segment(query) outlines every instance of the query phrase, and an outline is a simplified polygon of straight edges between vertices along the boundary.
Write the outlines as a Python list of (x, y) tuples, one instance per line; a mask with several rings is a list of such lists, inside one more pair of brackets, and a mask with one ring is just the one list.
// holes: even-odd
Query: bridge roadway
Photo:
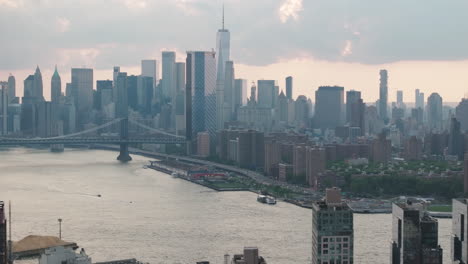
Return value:
[[(296, 185), (290, 184), (267, 177), (260, 173), (245, 169), (234, 166), (222, 164), (200, 159), (183, 156), (173, 155), (154, 152), (146, 151), (140, 149), (134, 148), (129, 148), (129, 151), (134, 154), (139, 155), (150, 157), (166, 159), (174, 159), (191, 163), (209, 166), (220, 169), (230, 172), (236, 173), (250, 178), (255, 181), (262, 184), (274, 186), (279, 186), (290, 190), (299, 193), (310, 195), (317, 199), (321, 199), (323, 195), (318, 192), (314, 191), (310, 188), (306, 188)], [(97, 145), (98, 148), (101, 147), (104, 149), (112, 149), (119, 150), (110, 146), (101, 146)]]
[(186, 143), (185, 139), (177, 138), (166, 137), (150, 138), (134, 138), (122, 139), (119, 137), (109, 137), (105, 138), (101, 137), (87, 137), (85, 138), (38, 138), (26, 139), (22, 138), (0, 139), (0, 145), (38, 145), (45, 144), (43, 145), (60, 144), (135, 144), (139, 143), (158, 144), (184, 144)]

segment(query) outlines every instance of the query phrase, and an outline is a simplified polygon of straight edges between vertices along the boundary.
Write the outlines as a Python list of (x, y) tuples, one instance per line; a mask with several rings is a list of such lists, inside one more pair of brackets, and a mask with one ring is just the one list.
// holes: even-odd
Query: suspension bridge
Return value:
[(81, 144), (113, 144), (120, 145), (120, 155), (116, 158), (120, 161), (126, 162), (131, 160), (128, 149), (129, 144), (138, 144), (142, 143), (151, 144), (186, 144), (186, 139), (184, 136), (176, 135), (154, 128), (149, 125), (130, 118), (118, 118), (110, 121), (104, 124), (75, 133), (65, 135), (49, 137), (22, 138), (16, 137), (0, 137), (0, 146), (23, 145), (32, 145)]

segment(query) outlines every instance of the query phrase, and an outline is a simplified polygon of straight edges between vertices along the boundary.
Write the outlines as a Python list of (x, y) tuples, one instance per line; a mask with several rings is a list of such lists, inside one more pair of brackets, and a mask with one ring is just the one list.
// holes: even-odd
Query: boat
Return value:
[(257, 198), (257, 201), (261, 203), (272, 205), (276, 204), (276, 199), (272, 196), (267, 195), (259, 194)]

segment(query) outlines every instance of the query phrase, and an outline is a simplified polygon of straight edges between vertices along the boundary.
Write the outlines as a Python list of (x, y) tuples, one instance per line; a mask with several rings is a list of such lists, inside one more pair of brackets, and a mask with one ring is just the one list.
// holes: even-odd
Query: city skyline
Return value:
[[(289, 75), (295, 78), (294, 98), (302, 94), (311, 97), (317, 88), (324, 85), (337, 85), (363, 92), (363, 101), (374, 102), (378, 97), (378, 71), (386, 68), (389, 72), (389, 102), (395, 101), (396, 90), (403, 90), (408, 101), (413, 101), (410, 96), (416, 88), (427, 94), (438, 91), (446, 102), (456, 102), (468, 92), (468, 78), (465, 73), (468, 68), (468, 56), (462, 47), (467, 41), (462, 38), (455, 43), (449, 43), (457, 29), (461, 9), (466, 10), (466, 4), (443, 6), (451, 11), (452, 17), (446, 17), (442, 14), (430, 14), (442, 4), (431, 2), (424, 7), (409, 5), (405, 15), (412, 15), (421, 21), (447, 19), (446, 28), (435, 27), (432, 40), (445, 37), (447, 44), (441, 48), (432, 43), (420, 48), (428, 32), (423, 28), (413, 37), (402, 38), (404, 43), (392, 43), (378, 29), (384, 29), (395, 36), (406, 36), (408, 30), (415, 30), (413, 23), (407, 30), (398, 26), (392, 28), (385, 13), (381, 19), (374, 16), (386, 8), (391, 9), (403, 6), (401, 0), (390, 7), (364, 3), (341, 10), (339, 4), (328, 3), (320, 5), (297, 0), (271, 2), (261, 1), (252, 4), (240, 1), (225, 1), (226, 9), (225, 27), (231, 31), (231, 56), (236, 65), (236, 76), (252, 81), (263, 79), (272, 79), (280, 82), (280, 90), (285, 90), (282, 80)], [(36, 65), (40, 66), (45, 80), (49, 80), (57, 63), (63, 82), (70, 80), (69, 69), (84, 66), (94, 69), (96, 79), (112, 79), (112, 66), (119, 65), (130, 74), (138, 74), (140, 61), (144, 59), (156, 59), (161, 62), (161, 51), (172, 50), (177, 52), (176, 61), (183, 61), (186, 50), (208, 50), (216, 48), (214, 32), (222, 26), (221, 1), (160, 1), (153, 3), (143, 0), (109, 1), (110, 8), (115, 11), (113, 18), (105, 16), (99, 22), (94, 12), (105, 9), (103, 4), (86, 2), (78, 8), (89, 13), (95, 24), (89, 38), (83, 38), (84, 29), (91, 26), (68, 7), (52, 0), (40, 2), (2, 0), (0, 14), (10, 21), (22, 21), (28, 12), (49, 14), (48, 18), (39, 19), (38, 25), (22, 25), (20, 29), (26, 33), (30, 32), (38, 40), (35, 44), (22, 42), (16, 37), (12, 37), (0, 54), (4, 59), (0, 64), (0, 79), (6, 79), (11, 71), (19, 81), (25, 79)], [(183, 32), (185, 28), (171, 18), (152, 18), (159, 6), (181, 14), (181, 21), (190, 23), (195, 32)], [(255, 11), (264, 21), (265, 25), (249, 28), (247, 22), (237, 19), (245, 6), (244, 16)], [(134, 32), (128, 29), (140, 22), (162, 23), (171, 22), (177, 23), (169, 31), (163, 27), (145, 27)], [(312, 17), (316, 12), (325, 9), (338, 15), (334, 18)], [(106, 31), (104, 26), (111, 22), (123, 30), (120, 35), (114, 30)], [(321, 40), (319, 42), (299, 32), (311, 28), (307, 31)], [(2, 24), (9, 24), (9, 28), (0, 28), (7, 35), (16, 28), (9, 23)], [(328, 26), (335, 30), (334, 36), (319, 27)], [(356, 8), (365, 4), (369, 4), (369, 10), (360, 12)], [(49, 99), (50, 87), (45, 84), (44, 95)], [(19, 52), (27, 55), (25, 60), (18, 60)], [(18, 93), (22, 94), (22, 83), (18, 82)], [(369, 27), (371, 18), (375, 21), (374, 27)], [(53, 4), (58, 8), (52, 10), (47, 7)], [(120, 19), (125, 15), (135, 20)], [(277, 34), (271, 34), (270, 30), (278, 30)], [(257, 12), (263, 6), (264, 12)], [(281, 34), (290, 41), (284, 41)], [(15, 42), (15, 48), (8, 49)]]

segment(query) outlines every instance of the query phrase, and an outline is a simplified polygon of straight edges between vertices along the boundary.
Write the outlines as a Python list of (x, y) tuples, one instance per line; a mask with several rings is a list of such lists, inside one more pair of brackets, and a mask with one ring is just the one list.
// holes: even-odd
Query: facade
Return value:
[[(452, 199), (452, 226), (451, 249), (452, 263), (463, 264), (468, 263), (468, 243), (467, 245), (468, 237), (467, 233), (468, 229), (468, 204), (467, 199), (462, 198), (460, 199)], [(467, 186), (466, 183), (466, 175), (465, 178), (465, 186)], [(466, 194), (466, 188), (465, 191)]]
[(216, 134), (216, 68), (215, 53), (213, 52), (199, 51), (187, 51), (186, 68), (186, 101), (186, 132), (187, 139), (191, 140), (192, 136), (196, 136), (200, 132), (207, 131), (213, 138)]
[(358, 103), (361, 98), (361, 92), (359, 91), (351, 90), (346, 92), (346, 121), (347, 123), (351, 123), (352, 115), (352, 108), (354, 104)]
[(391, 145), (391, 140), (386, 138), (386, 137), (385, 133), (378, 134), (378, 138), (374, 139), (372, 143), (371, 156), (372, 161), (380, 163), (387, 163), (391, 158), (391, 150), (392, 152)]
[(388, 74), (387, 70), (381, 70), (380, 73), (380, 87), (379, 92), (380, 90), (379, 105), (379, 115), (382, 120), (387, 120), (388, 118), (387, 108), (388, 102)]
[(208, 157), (210, 154), (210, 135), (206, 132), (199, 132), (197, 135), (197, 155), (201, 157)]
[(287, 99), (291, 100), (293, 99), (292, 95), (293, 91), (293, 77), (291, 76), (287, 76), (285, 80), (286, 84), (286, 95)]
[(458, 121), (460, 121), (462, 131), (468, 131), (468, 99), (462, 99), (462, 100), (458, 105), (455, 110), (455, 116)]
[(442, 249), (438, 243), (438, 223), (436, 219), (431, 217), (424, 211), (422, 204), (413, 204), (409, 201), (406, 203), (401, 203), (393, 204), (392, 209), (392, 229), (391, 264), (424, 264), (428, 263), (435, 264), (442, 264)]
[(257, 82), (258, 94), (258, 106), (261, 107), (270, 108), (270, 109), (275, 107), (275, 101), (279, 93), (275, 93), (276, 89), (275, 90), (276, 82), (277, 81), (271, 80), (258, 80)]
[(62, 91), (61, 88), (61, 79), (56, 67), (55, 66), (55, 70), (51, 80), (51, 102), (55, 104), (58, 104), (60, 101)]
[(254, 169), (263, 169), (265, 156), (264, 155), (265, 148), (264, 147), (264, 133), (253, 130), (247, 130), (245, 131), (239, 131), (238, 136), (238, 145), (237, 149), (238, 157), (238, 164), (241, 168)]
[(454, 156), (455, 156), (460, 160), (462, 160), (464, 156), (464, 136), (461, 132), (461, 126), (459, 121), (454, 117), (452, 117), (450, 123), (450, 127), (448, 141), (448, 154)]
[(322, 129), (333, 129), (338, 126), (342, 125), (344, 120), (344, 87), (334, 86), (322, 86), (315, 92), (315, 116), (314, 118), (315, 126)]
[(176, 95), (175, 94), (175, 56), (175, 52), (171, 51), (163, 51), (162, 54), (162, 90), (161, 90), (164, 100), (167, 98), (171, 98)]
[(359, 136), (364, 136), (365, 134), (365, 127), (366, 129), (365, 122), (365, 117), (366, 105), (363, 101), (363, 99), (359, 99), (357, 102), (352, 104), (350, 108), (351, 113), (350, 116), (350, 127), (356, 128), (360, 128), (360, 131)]
[(141, 63), (141, 76), (154, 78), (153, 79), (153, 88), (155, 88), (159, 79), (158, 72), (158, 64), (157, 60), (142, 60)]
[(346, 203), (341, 200), (340, 188), (332, 188), (326, 190), (326, 196), (324, 200), (315, 202), (312, 206), (312, 264), (328, 264), (333, 263), (350, 264), (354, 263), (353, 256), (354, 243), (353, 220), (353, 215), (352, 211)]
[(71, 82), (72, 89), (72, 95), (74, 100), (74, 104), (76, 108), (77, 118), (77, 125), (81, 127), (82, 126), (89, 121), (89, 115), (91, 111), (93, 103), (93, 69), (81, 68), (71, 68), (72, 84)]
[(429, 129), (432, 131), (441, 131), (443, 128), (443, 117), (442, 119), (443, 113), (443, 104), (442, 97), (437, 93), (433, 93), (428, 97), (427, 106), (427, 116)]
[(315, 189), (317, 189), (318, 185), (318, 179), (321, 173), (324, 173), (326, 169), (326, 152), (324, 148), (314, 147), (306, 147), (306, 177), (309, 185)]
[[(8, 78), (8, 97), (10, 102), (14, 102), (15, 99), (16, 101), (16, 81), (14, 76), (10, 74)], [(20, 102), (16, 102), (14, 103), (18, 103)]]
[(115, 109), (116, 117), (119, 118), (127, 118), (128, 116), (128, 105), (129, 107), (128, 98), (128, 80), (127, 73), (125, 72), (120, 72), (117, 77), (115, 85), (116, 89), (116, 96)]

